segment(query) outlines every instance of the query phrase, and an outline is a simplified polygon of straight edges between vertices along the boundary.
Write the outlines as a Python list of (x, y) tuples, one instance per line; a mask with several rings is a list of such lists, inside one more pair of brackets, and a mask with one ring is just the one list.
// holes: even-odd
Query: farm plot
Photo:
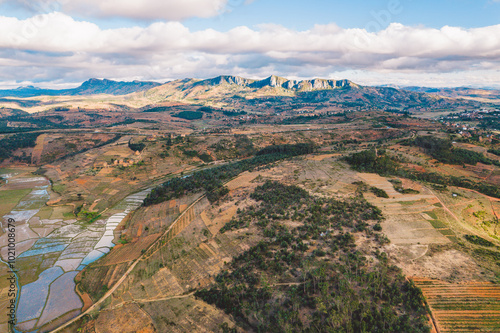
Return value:
[(453, 284), (442, 281), (415, 277), (413, 280), (423, 293), (431, 310), (439, 331), (443, 333), (450, 332), (500, 332), (500, 285), (487, 282), (475, 282), (459, 284)]
[(387, 218), (382, 224), (384, 232), (389, 238), (393, 244), (402, 245), (427, 244), (445, 244), (450, 242), (446, 237), (436, 230), (434, 226), (421, 213), (437, 208), (433, 205), (438, 201), (435, 196), (429, 193), (404, 195), (396, 191), (391, 183), (385, 178), (375, 174), (362, 173), (358, 173), (358, 177), (371, 186), (383, 189), (389, 196), (389, 198), (379, 198), (371, 194), (366, 194), (366, 198), (371, 203), (379, 207)]

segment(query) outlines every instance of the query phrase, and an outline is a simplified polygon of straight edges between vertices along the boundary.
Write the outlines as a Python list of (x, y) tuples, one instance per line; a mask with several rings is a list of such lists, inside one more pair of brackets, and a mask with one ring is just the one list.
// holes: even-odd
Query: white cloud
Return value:
[(99, 16), (110, 17), (115, 16), (142, 19), (156, 19), (179, 20), (191, 17), (210, 17), (215, 16), (220, 13), (225, 7), (227, 0), (164, 0), (160, 1), (154, 0), (71, 0), (61, 6), (65, 11)]
[(226, 7), (228, 0), (151, 0), (4, 0), (4, 2), (21, 7), (35, 13), (47, 13), (55, 10), (59, 10), (65, 13), (75, 13), (79, 15), (84, 15), (100, 17), (123, 17), (127, 18), (151, 20), (157, 19), (174, 20), (180, 20), (193, 17), (211, 17), (220, 14)]
[(93, 76), (113, 78), (132, 78), (157, 79), (195, 76), (204, 77), (225, 73), (255, 76), (264, 76), (274, 73), (295, 76), (325, 76), (329, 73), (350, 70), (358, 70), (382, 73), (447, 73), (489, 71), (494, 73), (500, 69), (500, 25), (471, 29), (446, 26), (440, 29), (420, 27), (410, 27), (394, 23), (378, 33), (371, 33), (361, 29), (343, 29), (334, 24), (316, 26), (309, 30), (297, 31), (274, 25), (264, 25), (254, 29), (243, 26), (224, 32), (209, 29), (198, 31), (191, 31), (179, 22), (158, 22), (145, 27), (139, 27), (103, 30), (93, 23), (76, 20), (65, 14), (55, 12), (36, 16), (23, 20), (0, 16), (0, 65), (0, 74), (8, 80), (34, 80), (41, 81), (62, 80), (74, 82)]

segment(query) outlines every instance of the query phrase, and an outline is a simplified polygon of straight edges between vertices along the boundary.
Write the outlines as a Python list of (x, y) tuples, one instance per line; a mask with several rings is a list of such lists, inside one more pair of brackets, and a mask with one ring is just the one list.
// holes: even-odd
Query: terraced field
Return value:
[(418, 278), (414, 277), (413, 280), (421, 289), (430, 307), (439, 332), (443, 333), (450, 332), (500, 332), (500, 285), (486, 282), (474, 282), (459, 284), (453, 284), (442, 281), (425, 278)]

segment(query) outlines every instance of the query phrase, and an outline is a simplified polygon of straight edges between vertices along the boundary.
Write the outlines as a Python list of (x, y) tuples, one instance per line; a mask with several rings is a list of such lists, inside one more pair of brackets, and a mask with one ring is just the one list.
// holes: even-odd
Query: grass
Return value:
[(52, 187), (52, 191), (57, 192), (55, 193), (61, 194), (65, 191), (66, 187), (66, 185), (62, 184), (54, 184)]
[(72, 213), (74, 212), (64, 212), (63, 215), (64, 219), (73, 219), (77, 217)]
[(0, 216), (3, 216), (9, 213), (21, 200), (24, 197), (31, 192), (31, 189), (19, 189), (17, 190), (10, 190), (0, 191), (0, 203), (1, 201), (0, 210)]
[(448, 229), (442, 229), (438, 230), (438, 231), (445, 236), (455, 236), (454, 232), (452, 230)]
[(41, 219), (50, 219), (52, 215), (53, 211), (51, 207), (45, 206), (40, 209), (40, 211), (35, 215)]
[(439, 229), (448, 228), (448, 226), (443, 222), (437, 219), (435, 219), (430, 221), (429, 221), (432, 225), (434, 228)]
[(73, 215), (73, 210), (72, 206), (57, 206), (59, 207), (54, 207), (53, 213), (51, 217), (53, 219), (72, 219), (76, 218), (74, 214)]
[(437, 220), (438, 218), (437, 214), (432, 211), (425, 211), (427, 212), (423, 212), (432, 218), (433, 219)]
[(478, 249), (474, 249), (474, 253), (475, 253), (482, 256), (486, 256), (498, 261), (500, 260), (500, 252), (495, 251), (487, 249), (481, 248), (476, 248)]
[(459, 242), (459, 238), (455, 236), (447, 236), (448, 239), (454, 243), (458, 243)]

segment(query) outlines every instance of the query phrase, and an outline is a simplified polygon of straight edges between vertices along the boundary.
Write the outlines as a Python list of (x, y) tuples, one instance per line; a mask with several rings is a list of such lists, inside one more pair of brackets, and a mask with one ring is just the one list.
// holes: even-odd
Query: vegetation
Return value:
[(495, 155), (500, 156), (500, 149), (490, 149), (489, 148), (488, 153), (491, 153)]
[(245, 111), (231, 111), (223, 110), (222, 112), (225, 116), (229, 117), (233, 117), (245, 115), (248, 113)]
[(314, 145), (309, 143), (300, 143), (292, 145), (291, 144), (279, 145), (274, 145), (266, 147), (256, 153), (256, 156), (266, 155), (273, 154), (281, 154), (293, 156), (307, 154), (314, 152)]
[(122, 136), (120, 135), (115, 135), (114, 137), (110, 139), (103, 142), (101, 142), (97, 144), (93, 147), (80, 149), (80, 150), (67, 154), (55, 160), (57, 161), (62, 160), (66, 158), (72, 157), (85, 152), (89, 151), (89, 150), (105, 146), (113, 143), (118, 141)]
[(243, 172), (275, 162), (285, 158), (309, 153), (313, 152), (314, 148), (311, 144), (299, 144), (295, 145), (271, 146), (259, 151), (255, 157), (237, 162), (219, 166), (209, 169), (196, 172), (190, 175), (174, 178), (153, 189), (144, 201), (144, 205), (147, 206), (180, 197), (189, 193), (194, 193), (204, 191), (207, 193), (213, 192), (218, 194), (210, 198), (220, 198), (219, 194), (224, 192), (221, 188), (223, 187), (223, 183), (238, 175)]
[(494, 246), (495, 245), (491, 242), (481, 237), (474, 235), (466, 235), (464, 236), (467, 241), (474, 244), (483, 246), (490, 247)]
[(352, 168), (360, 172), (372, 172), (377, 173), (383, 175), (390, 175), (396, 173), (400, 163), (395, 163), (394, 159), (385, 154), (385, 151), (377, 151), (374, 149), (367, 150), (357, 153), (355, 153), (345, 157), (345, 160), (350, 164)]
[(147, 145), (143, 142), (133, 143), (130, 141), (133, 139), (130, 139), (128, 143), (128, 146), (131, 150), (136, 151), (142, 152), (142, 151), (146, 146)]
[(16, 134), (8, 136), (0, 140), (0, 161), (2, 161), (13, 156), (13, 153), (18, 149), (33, 147), (35, 147), (37, 137), (41, 134), (38, 133), (26, 133), (22, 134)]
[(183, 152), (184, 156), (185, 154), (186, 156), (191, 158), (196, 157), (198, 156), (198, 152), (195, 150), (184, 150)]
[(402, 183), (400, 180), (395, 179), (391, 179), (388, 181), (392, 183), (395, 190), (403, 194), (418, 194), (421, 193), (417, 190), (416, 190), (409, 188), (403, 188)]
[(389, 198), (388, 194), (382, 189), (375, 187), (371, 187), (370, 190), (373, 193), (378, 197), (385, 198)]
[[(329, 198), (314, 197), (299, 187), (268, 181), (250, 195), (258, 204), (239, 211), (236, 217), (223, 228), (225, 232), (252, 224), (259, 226), (266, 239), (234, 259), (227, 269), (217, 276), (215, 284), (211, 288), (198, 291), (195, 295), (234, 316), (238, 325), (244, 329), (259, 332), (429, 332), (421, 291), (412, 283), (406, 281), (397, 267), (389, 265), (386, 254), (377, 251), (375, 263), (370, 263), (362, 252), (356, 248), (353, 233), (364, 232), (370, 237), (382, 240), (384, 236), (375, 231), (381, 229), (379, 222), (382, 218), (380, 210), (359, 197), (341, 201)], [(285, 221), (291, 220), (304, 222), (296, 228), (287, 227)], [(373, 229), (368, 227), (374, 221)]]
[(235, 135), (233, 140), (223, 139), (218, 142), (210, 147), (214, 149), (217, 156), (221, 156), (223, 158), (241, 158), (250, 156), (255, 153), (255, 148), (252, 141), (245, 135)]
[(468, 188), (493, 197), (500, 198), (500, 188), (491, 184), (483, 182), (476, 182), (468, 178), (442, 175), (437, 173), (429, 172), (419, 172), (412, 169), (407, 169), (403, 168), (396, 158), (391, 157), (380, 151), (378, 156), (374, 150), (366, 150), (361, 152), (352, 154), (344, 158), (351, 166), (355, 170), (365, 172), (370, 172), (377, 173), (384, 176), (396, 176), (418, 181), (422, 181), (445, 186), (454, 186)]
[(203, 112), (195, 111), (182, 111), (178, 113), (171, 115), (174, 117), (180, 118), (188, 120), (195, 120), (202, 119), (203, 117)]
[(197, 156), (203, 161), (203, 162), (208, 163), (213, 161), (213, 159), (211, 155), (206, 153), (204, 153)]
[(143, 112), (163, 112), (171, 110), (171, 108), (170, 107), (158, 106), (160, 107), (155, 107), (144, 110)]
[(461, 165), (462, 164), (466, 164), (475, 165), (479, 162), (486, 164), (492, 164), (492, 161), (484, 156), (484, 154), (464, 149), (457, 148), (453, 148), (451, 141), (446, 139), (442, 139), (430, 136), (419, 136), (409, 144), (421, 147), (431, 156), (440, 162), (444, 163)]
[(84, 210), (80, 210), (77, 215), (80, 218), (84, 220), (88, 223), (90, 224), (96, 221), (100, 216), (101, 215), (97, 212), (93, 212)]

